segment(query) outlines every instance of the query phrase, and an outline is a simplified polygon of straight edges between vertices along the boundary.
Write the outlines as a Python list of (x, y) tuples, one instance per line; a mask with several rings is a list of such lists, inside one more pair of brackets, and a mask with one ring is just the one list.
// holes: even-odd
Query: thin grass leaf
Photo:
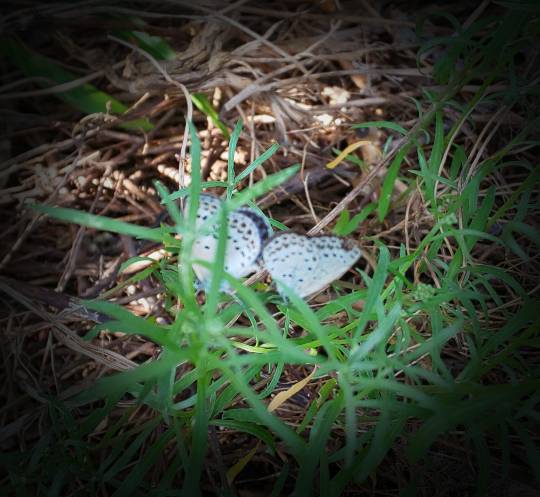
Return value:
[(30, 206), (31, 209), (37, 212), (48, 215), (56, 219), (92, 228), (121, 234), (143, 239), (159, 242), (163, 241), (163, 236), (160, 229), (153, 229), (140, 226), (108, 218), (108, 217), (91, 214), (74, 209), (48, 206), (40, 204), (35, 204)]
[(164, 204), (166, 205), (168, 212), (176, 226), (179, 233), (183, 225), (183, 217), (177, 205), (171, 200), (170, 195), (167, 188), (159, 181), (155, 181), (154, 185)]
[(467, 164), (467, 157), (464, 148), (459, 145), (454, 146), (454, 151), (451, 162), (449, 172), (449, 178), (452, 180), (456, 180), (458, 176)]
[(54, 476), (52, 483), (47, 492), (47, 497), (56, 497), (61, 495), (62, 488), (68, 472), (65, 468), (58, 468)]
[(285, 294), (288, 299), (297, 309), (302, 317), (305, 324), (305, 328), (316, 336), (322, 346), (324, 347), (330, 361), (337, 363), (337, 360), (335, 347), (331, 340), (329, 340), (328, 336), (315, 314), (302, 298), (298, 297), (290, 288), (283, 284), (280, 289)]
[[(195, 229), (201, 189), (201, 144), (196, 129), (190, 120), (188, 123), (190, 133), (191, 143), (190, 149), (191, 157), (191, 173), (190, 196), (189, 209), (187, 213), (187, 219), (184, 217), (184, 225), (186, 228), (182, 234), (182, 243), (179, 262), (181, 290), (180, 297), (188, 309), (192, 310), (196, 313), (199, 308), (193, 290), (193, 280), (192, 249), (195, 238), (196, 229)], [(171, 199), (172, 195), (168, 198)]]
[(207, 404), (207, 390), (210, 379), (210, 371), (206, 367), (204, 359), (198, 363), (199, 375), (197, 381), (197, 394), (193, 424), (191, 446), (191, 452), (189, 458), (189, 463), (186, 469), (186, 473), (190, 476), (184, 480), (182, 491), (187, 495), (197, 495), (200, 491), (200, 479), (202, 474), (208, 441), (208, 432), (209, 416), (210, 410)]
[(397, 124), (390, 121), (372, 121), (356, 124), (354, 124), (350, 127), (353, 129), (358, 129), (363, 128), (374, 127), (393, 130), (403, 135), (407, 135), (407, 130), (401, 126)]
[(151, 321), (139, 317), (121, 306), (109, 302), (95, 301), (84, 301), (84, 306), (107, 315), (115, 320), (96, 326), (96, 329), (105, 329), (117, 331), (121, 331), (127, 334), (138, 334), (143, 335), (167, 347), (171, 350), (180, 350), (174, 339), (167, 330)]
[(392, 198), (394, 186), (396, 180), (402, 163), (409, 150), (410, 146), (405, 146), (399, 151), (389, 167), (382, 186), (380, 196), (378, 208), (378, 218), (381, 223), (386, 216), (388, 212)]
[(349, 222), (350, 220), (350, 213), (348, 209), (342, 210), (335, 225), (333, 229), (334, 233), (339, 236), (343, 233), (344, 229)]
[(345, 408), (345, 432), (346, 436), (345, 453), (345, 467), (348, 468), (352, 466), (354, 459), (354, 455), (358, 448), (357, 437), (357, 417), (356, 404), (354, 396), (354, 392), (352, 387), (347, 380), (346, 375), (341, 375), (339, 384), (343, 393)]
[(467, 434), (471, 438), (476, 454), (476, 460), (478, 468), (477, 485), (475, 493), (477, 497), (487, 496), (489, 479), (490, 455), (484, 435), (478, 427), (473, 424), (468, 424)]
[(358, 341), (360, 336), (363, 332), (371, 315), (375, 312), (375, 304), (379, 298), (385, 283), (390, 259), (390, 255), (388, 249), (382, 245), (380, 247), (379, 258), (373, 278), (368, 286), (368, 291), (364, 305), (362, 314), (353, 335), (354, 342)]
[(537, 447), (531, 439), (528, 431), (519, 421), (514, 420), (509, 423), (513, 429), (519, 437), (525, 448), (529, 464), (533, 471), (537, 484), (540, 485), (540, 452)]
[(216, 252), (213, 263), (211, 265), (211, 281), (209, 290), (207, 293), (207, 301), (205, 307), (206, 315), (210, 318), (216, 315), (217, 307), (219, 299), (220, 288), (222, 283), (223, 275), (225, 272), (224, 268), (225, 264), (225, 255), (228, 238), (228, 214), (227, 203), (223, 202), (220, 207), (219, 215), (218, 234), (218, 242)]
[(350, 215), (348, 210), (342, 211), (337, 223), (334, 227), (333, 231), (336, 235), (341, 236), (347, 236), (354, 232), (362, 222), (364, 222), (370, 214), (374, 212), (377, 208), (377, 204), (373, 203), (369, 203), (358, 213), (350, 219)]
[(231, 200), (230, 209), (233, 210), (249, 203), (249, 202), (275, 188), (296, 174), (301, 166), (296, 164), (278, 172), (268, 176), (255, 184), (250, 188), (237, 193), (235, 197)]
[[(157, 60), (167, 60), (171, 61), (176, 59), (176, 53), (166, 40), (158, 36), (151, 35), (141, 30), (115, 30), (114, 33), (118, 37), (136, 45), (149, 54)], [(141, 29), (144, 29), (146, 23), (140, 19), (134, 19)]]
[(210, 424), (237, 431), (242, 433), (246, 433), (254, 436), (261, 440), (265, 445), (268, 448), (273, 452), (277, 449), (271, 432), (259, 424), (246, 421), (239, 421), (231, 419), (215, 419), (210, 422)]
[(435, 115), (435, 134), (434, 141), (428, 163), (427, 168), (430, 173), (430, 177), (424, 177), (424, 179), (427, 183), (425, 189), (427, 196), (432, 208), (432, 212), (437, 212), (438, 208), (436, 198), (435, 183), (431, 178), (439, 176), (438, 172), (444, 151), (444, 131), (443, 116), (441, 111), (437, 111)]
[(271, 380), (268, 382), (267, 386), (263, 389), (259, 395), (260, 398), (263, 399), (270, 395), (274, 391), (276, 386), (278, 383), (284, 368), (284, 363), (281, 362), (277, 364), (276, 363), (274, 372), (273, 372)]
[(141, 365), (133, 369), (116, 374), (109, 377), (104, 377), (87, 389), (74, 396), (72, 400), (72, 405), (76, 406), (99, 400), (110, 395), (117, 395), (117, 392), (125, 393), (140, 382), (150, 382), (160, 377), (166, 372), (180, 363), (189, 359), (189, 351), (185, 350), (180, 350), (176, 355), (172, 356), (163, 357), (158, 360)]
[(256, 453), (259, 449), (260, 442), (258, 442), (248, 453), (237, 461), (227, 472), (227, 479), (230, 485), (238, 475), (247, 465), (253, 458)]
[(518, 233), (526, 237), (540, 247), (540, 236), (539, 232), (530, 225), (520, 221), (512, 220), (505, 225), (505, 229), (509, 231)]
[(501, 238), (507, 247), (524, 262), (527, 263), (530, 261), (530, 257), (523, 249), (516, 239), (513, 235), (511, 228), (507, 228), (505, 231), (504, 229)]
[[(366, 165), (364, 161), (355, 154), (348, 154), (344, 159), (344, 160), (349, 161), (354, 164), (358, 166), (362, 171), (366, 171)], [(336, 156), (339, 156), (341, 152), (340, 150), (334, 147), (333, 146), (332, 151)], [(383, 152), (384, 154), (384, 150), (383, 148)]]
[(237, 145), (242, 129), (243, 124), (241, 120), (238, 120), (236, 124), (230, 139), (229, 144), (229, 148), (227, 164), (227, 200), (231, 199), (233, 194), (235, 183), (234, 157)]
[(502, 206), (498, 208), (496, 212), (491, 217), (488, 224), (488, 228), (492, 226), (510, 210), (514, 208), (516, 203), (523, 193), (532, 189), (538, 182), (540, 174), (540, 169), (536, 168), (529, 175), (522, 184), (517, 187), (507, 199)]
[(237, 185), (244, 179), (248, 176), (259, 166), (264, 162), (270, 158), (279, 148), (279, 144), (273, 143), (269, 148), (258, 157), (248, 166), (239, 174), (234, 178), (234, 184)]
[[(173, 192), (169, 195), (169, 200), (176, 200), (182, 198), (189, 197), (191, 190), (191, 186), (186, 188), (181, 188), (177, 191)], [(209, 188), (216, 188), (214, 187), (227, 188), (227, 182), (221, 181), (208, 181), (200, 183), (201, 187), (201, 190)]]
[[(78, 76), (65, 69), (54, 61), (30, 51), (27, 47), (15, 40), (4, 36), (0, 41), (0, 52), (6, 56), (29, 77), (48, 78), (53, 84), (41, 84), (45, 87), (64, 84), (77, 80)], [(72, 107), (86, 114), (105, 113), (110, 109), (113, 114), (124, 114), (129, 108), (110, 95), (99, 90), (89, 83), (84, 83), (68, 90), (56, 93), (55, 96), (68, 104)], [(152, 123), (144, 118), (121, 123), (118, 126), (128, 129), (139, 129), (147, 132), (153, 129)]]
[(126, 477), (122, 477), (122, 484), (118, 490), (113, 493), (111, 497), (125, 497), (131, 495), (136, 489), (146, 475), (162, 456), (163, 453), (166, 446), (174, 436), (174, 431), (170, 429), (160, 434), (160, 435), (156, 442), (151, 445)]
[[(494, 185), (487, 190), (486, 195), (479, 209), (477, 209), (476, 213), (472, 215), (472, 219), (469, 226), (470, 229), (482, 231), (487, 229), (487, 226), (489, 215), (493, 207), (495, 200), (495, 196), (496, 190)], [(475, 237), (467, 237), (467, 247), (470, 252), (477, 241)]]
[(326, 164), (326, 168), (331, 169), (336, 168), (339, 164), (347, 158), (351, 156), (352, 152), (363, 146), (372, 146), (373, 142), (369, 140), (360, 140), (349, 145), (341, 152), (338, 155), (335, 159), (331, 161)]
[(357, 483), (363, 482), (375, 469), (380, 464), (387, 453), (392, 447), (397, 436), (402, 433), (405, 426), (406, 418), (402, 415), (393, 419), (390, 417), (391, 410), (385, 407), (384, 398), (383, 401), (383, 406), (381, 414), (373, 431), (373, 438), (369, 445), (366, 453), (357, 456), (357, 461), (354, 467), (354, 478)]
[(226, 139), (230, 139), (230, 133), (228, 128), (219, 117), (219, 113), (217, 111), (210, 102), (204, 93), (192, 93), (191, 98), (196, 107), (208, 117), (213, 123), (222, 133)]
[(290, 467), (288, 462), (285, 462), (281, 469), (281, 470), (275, 484), (269, 497), (279, 497), (283, 495), (283, 491), (289, 472)]
[(402, 309), (400, 304), (397, 302), (386, 316), (382, 311), (382, 306), (375, 305), (378, 307), (378, 323), (375, 329), (368, 335), (366, 340), (357, 347), (349, 356), (348, 360), (351, 365), (361, 361), (376, 347), (385, 341), (393, 330), (393, 326), (401, 315)]
[(318, 412), (311, 430), (309, 441), (299, 461), (299, 471), (294, 492), (294, 495), (314, 495), (313, 484), (314, 484), (313, 475), (319, 462), (321, 455), (325, 450), (325, 445), (327, 441), (334, 422), (343, 408), (343, 399), (339, 397), (325, 403)]
[(139, 449), (147, 440), (160, 423), (160, 419), (157, 417), (148, 421), (143, 424), (144, 427), (139, 434), (129, 445), (125, 446), (120, 445), (116, 447), (113, 447), (113, 454), (120, 457), (102, 474), (103, 481), (109, 481), (125, 468), (128, 464), (129, 465)]

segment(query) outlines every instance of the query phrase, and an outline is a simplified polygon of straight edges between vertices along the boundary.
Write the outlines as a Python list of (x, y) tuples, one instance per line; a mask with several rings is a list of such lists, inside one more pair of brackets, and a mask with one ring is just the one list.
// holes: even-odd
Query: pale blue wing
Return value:
[(310, 237), (290, 232), (275, 234), (263, 248), (263, 259), (265, 267), (276, 282), (277, 289), (281, 292), (281, 282), (293, 290), (298, 296), (303, 297), (319, 292), (332, 282), (340, 277), (357, 261), (361, 254), (360, 249), (350, 240), (334, 236), (320, 236)]
[(276, 283), (277, 290), (282, 294), (282, 282), (296, 294), (301, 297), (308, 295), (317, 284), (317, 268), (319, 264), (319, 255), (308, 237), (292, 232), (285, 232), (274, 235), (263, 249), (263, 263), (273, 279)]
[(352, 240), (329, 235), (327, 236), (317, 236), (310, 238), (312, 245), (314, 245), (319, 256), (319, 262), (316, 270), (317, 274), (316, 283), (311, 293), (318, 292), (331, 283), (339, 278), (350, 269), (353, 264), (361, 257), (361, 251), (358, 247)]
[[(227, 240), (224, 264), (225, 271), (237, 278), (242, 278), (254, 272), (259, 268), (257, 262), (260, 257), (263, 244), (271, 232), (271, 227), (263, 216), (249, 208), (241, 208), (229, 214)], [(218, 241), (218, 214), (222, 201), (216, 197), (206, 194), (201, 194), (199, 208), (197, 212), (197, 223), (196, 228), (201, 231), (197, 235), (193, 245), (192, 258), (205, 261), (212, 263), (216, 256)], [(210, 270), (198, 264), (194, 264), (193, 269), (203, 288), (208, 289), (210, 282), (211, 274)], [(221, 291), (230, 291), (229, 285), (223, 281)]]

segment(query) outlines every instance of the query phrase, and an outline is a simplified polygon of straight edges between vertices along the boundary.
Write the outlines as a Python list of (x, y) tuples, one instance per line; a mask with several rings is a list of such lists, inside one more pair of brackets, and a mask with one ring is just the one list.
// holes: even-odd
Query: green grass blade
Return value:
[(366, 122), (352, 125), (351, 128), (354, 129), (373, 127), (388, 129), (395, 131), (403, 135), (407, 135), (407, 130), (401, 126), (397, 124), (390, 121), (369, 121), (371, 122)]
[(426, 182), (425, 189), (427, 197), (431, 207), (432, 212), (438, 212), (435, 187), (436, 184), (433, 178), (437, 178), (440, 165), (444, 151), (444, 129), (443, 116), (441, 111), (437, 111), (435, 117), (435, 135), (433, 144), (427, 166), (429, 174), (423, 178)]
[(279, 144), (274, 143), (239, 174), (238, 174), (234, 180), (234, 184), (236, 185), (249, 175), (253, 171), (259, 166), (273, 155), (279, 148)]
[(132, 30), (116, 30), (115, 35), (131, 43), (136, 45), (149, 54), (157, 60), (175, 60), (176, 56), (176, 52), (172, 48), (162, 37), (150, 35), (144, 31)]
[(378, 218), (381, 223), (388, 213), (392, 197), (395, 182), (398, 176), (401, 165), (410, 148), (409, 146), (404, 146), (398, 153), (391, 163), (387, 171), (381, 190), (378, 208)]
[(140, 239), (144, 239), (159, 242), (163, 242), (163, 235), (161, 229), (153, 229), (140, 226), (108, 218), (108, 217), (91, 214), (74, 209), (48, 206), (40, 204), (34, 204), (29, 207), (38, 212), (45, 214), (56, 219), (91, 228), (132, 236)]
[(227, 199), (230, 200), (232, 196), (234, 190), (235, 180), (234, 157), (239, 138), (241, 133), (243, 124), (240, 119), (236, 124), (232, 134), (229, 142), (229, 146), (227, 166)]
[(300, 466), (295, 488), (294, 495), (314, 495), (314, 491), (313, 487), (314, 481), (313, 477), (320, 459), (325, 450), (325, 446), (328, 440), (332, 427), (338, 416), (343, 408), (343, 399), (339, 397), (325, 403), (318, 412), (310, 432), (310, 438), (302, 456), (299, 461)]
[(374, 312), (376, 302), (380, 299), (380, 295), (387, 277), (388, 266), (389, 268), (390, 255), (388, 249), (384, 246), (380, 246), (380, 252), (377, 267), (373, 278), (368, 286), (368, 292), (361, 317), (354, 332), (353, 338), (354, 342), (358, 342), (360, 336), (364, 331), (366, 325), (370, 317)]
[(196, 107), (207, 116), (222, 133), (225, 138), (229, 139), (231, 135), (227, 126), (221, 120), (217, 111), (212, 105), (204, 93), (192, 93), (191, 98)]
[[(45, 57), (34, 53), (18, 42), (12, 39), (4, 37), (0, 41), (0, 52), (6, 56), (28, 76), (46, 78), (56, 85), (67, 83), (79, 79), (79, 77), (63, 68), (57, 63)], [(74, 108), (86, 114), (105, 113), (110, 109), (113, 114), (122, 114), (128, 110), (126, 106), (113, 97), (99, 90), (88, 82), (77, 87), (54, 94), (59, 98)], [(147, 119), (139, 119), (121, 123), (120, 127), (127, 129), (139, 129), (145, 131), (153, 130), (153, 124)]]

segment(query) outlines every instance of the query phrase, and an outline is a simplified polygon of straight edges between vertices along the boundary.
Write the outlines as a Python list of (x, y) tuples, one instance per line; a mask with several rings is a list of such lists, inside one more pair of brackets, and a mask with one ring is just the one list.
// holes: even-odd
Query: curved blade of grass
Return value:
[[(191, 141), (190, 151), (191, 155), (191, 176), (189, 209), (187, 213), (187, 220), (184, 213), (183, 225), (186, 227), (183, 234), (179, 264), (180, 280), (182, 291), (180, 296), (187, 308), (196, 314), (199, 310), (193, 290), (192, 248), (195, 241), (196, 229), (196, 220), (199, 203), (201, 188), (201, 143), (195, 127), (191, 121), (187, 122), (189, 129)], [(168, 196), (167, 203), (172, 200), (172, 196)], [(176, 319), (181, 319), (179, 313)]]
[(117, 30), (113, 33), (120, 38), (138, 46), (157, 60), (174, 60), (176, 57), (176, 53), (170, 45), (162, 37), (151, 35), (143, 31), (133, 30)]
[(285, 462), (282, 467), (279, 475), (273, 488), (271, 494), (267, 497), (278, 497), (284, 495), (283, 490), (289, 473), (290, 467), (288, 462)]
[(316, 416), (315, 421), (311, 429), (310, 434), (309, 441), (304, 450), (304, 453), (299, 461), (299, 470), (294, 495), (314, 495), (314, 491), (313, 487), (314, 481), (313, 477), (320, 459), (325, 450), (325, 446), (327, 442), (334, 423), (344, 407), (343, 398), (340, 394), (338, 397), (325, 403), (320, 409)]
[[(286, 181), (297, 173), (300, 168), (300, 164), (295, 164), (278, 172), (268, 176), (263, 180), (259, 181), (249, 188), (236, 193), (232, 198), (229, 206), (229, 210), (233, 210), (237, 208), (248, 204), (255, 199), (266, 193)], [(182, 189), (169, 195), (169, 200), (173, 200), (190, 195), (190, 189)], [(201, 188), (217, 186), (227, 186), (227, 184), (220, 182), (205, 182), (201, 184)], [(286, 229), (282, 224), (276, 221), (272, 220), (273, 225)]]
[(144, 319), (137, 316), (123, 307), (114, 303), (99, 301), (84, 301), (84, 306), (88, 308), (103, 313), (115, 319), (95, 327), (96, 330), (105, 329), (119, 331), (129, 334), (139, 334), (147, 337), (172, 350), (179, 350), (179, 347), (170, 333), (161, 326), (148, 319)]
[(138, 238), (159, 242), (163, 242), (164, 237), (161, 229), (154, 229), (136, 225), (108, 218), (108, 217), (91, 214), (74, 209), (48, 206), (39, 204), (30, 205), (31, 209), (41, 213), (46, 214), (56, 219), (96, 229), (132, 236)]
[(383, 245), (381, 245), (378, 263), (373, 278), (368, 286), (368, 291), (364, 305), (362, 314), (355, 331), (353, 337), (354, 342), (357, 342), (364, 331), (370, 316), (374, 313), (375, 305), (380, 298), (388, 272), (390, 258), (390, 254), (387, 248)]
[(228, 128), (221, 120), (218, 113), (209, 101), (205, 94), (201, 93), (191, 93), (191, 98), (196, 107), (207, 116), (222, 133), (225, 138), (229, 139), (231, 135)]
[(407, 130), (401, 126), (395, 123), (388, 121), (372, 121), (368, 122), (353, 124), (350, 128), (355, 129), (373, 127), (388, 129), (395, 131), (403, 135), (407, 135)]
[(173, 354), (169, 354), (167, 357), (138, 366), (134, 369), (110, 376), (101, 378), (96, 384), (76, 395), (73, 399), (74, 405), (83, 405), (108, 396), (117, 394), (114, 392), (126, 392), (139, 382), (143, 382), (147, 383), (156, 380), (172, 368), (178, 364), (191, 358), (188, 350), (183, 349)]
[[(129, 445), (124, 446), (120, 443), (113, 445), (111, 453), (101, 465), (100, 469), (102, 473), (101, 475), (102, 481), (108, 481), (115, 476), (127, 466), (131, 463), (132, 459), (140, 448), (147, 440), (150, 435), (159, 425), (161, 421), (158, 416), (145, 422), (142, 426), (138, 427), (139, 434)], [(116, 439), (126, 439), (122, 434), (118, 434)], [(104, 470), (108, 467), (110, 469)]]
[(431, 207), (432, 212), (436, 213), (438, 210), (436, 200), (436, 178), (438, 178), (438, 173), (444, 150), (444, 133), (443, 116), (441, 111), (437, 111), (435, 114), (435, 134), (434, 141), (429, 159), (427, 163), (427, 173), (429, 174), (424, 175), (426, 197)]
[(260, 422), (267, 426), (270, 431), (276, 434), (280, 437), (288, 444), (291, 451), (294, 456), (298, 457), (302, 454), (305, 445), (301, 437), (296, 434), (288, 425), (275, 416), (268, 412), (266, 404), (263, 403), (249, 385), (244, 382), (241, 374), (241, 370), (231, 368), (222, 361), (216, 361), (216, 365), (222, 372), (230, 380), (231, 384), (235, 385), (239, 392), (252, 407)]
[(349, 210), (343, 210), (334, 228), (333, 232), (337, 235), (342, 236), (346, 236), (350, 234), (355, 231), (358, 227), (370, 214), (376, 210), (377, 206), (375, 203), (368, 204), (358, 213), (351, 219), (350, 218)]
[(264, 179), (258, 182), (248, 189), (243, 190), (235, 195), (231, 200), (229, 209), (232, 210), (247, 204), (252, 200), (260, 196), (278, 186), (296, 174), (300, 167), (300, 165), (294, 165), (268, 176)]
[(228, 238), (228, 215), (227, 202), (222, 202), (219, 210), (218, 231), (218, 240), (216, 252), (214, 259), (211, 265), (211, 278), (210, 287), (206, 297), (205, 313), (209, 319), (216, 315), (223, 275), (225, 271), (225, 256)]
[(241, 133), (243, 124), (242, 120), (238, 120), (236, 124), (230, 139), (229, 143), (229, 147), (227, 163), (227, 199), (230, 200), (232, 196), (234, 188), (234, 180), (235, 176), (234, 165), (234, 156), (239, 138)]
[(382, 305), (376, 305), (375, 308), (380, 307), (377, 313), (377, 326), (367, 337), (367, 339), (354, 350), (349, 357), (350, 364), (354, 364), (361, 361), (377, 346), (384, 342), (390, 335), (394, 328), (394, 325), (400, 316), (402, 311), (401, 305), (396, 302), (388, 314), (383, 314)]
[(255, 169), (274, 154), (279, 148), (279, 143), (273, 143), (269, 148), (258, 157), (240, 173), (234, 178), (234, 184), (236, 185), (245, 178)]
[(233, 482), (236, 477), (244, 468), (251, 460), (259, 449), (260, 442), (256, 442), (258, 443), (244, 456), (239, 459), (227, 472), (227, 479), (229, 484)]
[(504, 203), (490, 218), (488, 223), (488, 227), (492, 226), (501, 218), (502, 218), (507, 211), (514, 208), (517, 200), (522, 196), (524, 192), (531, 190), (538, 182), (540, 174), (540, 170), (536, 167), (529, 175), (521, 185), (516, 189), (512, 193)]
[(528, 461), (534, 474), (538, 486), (540, 484), (540, 452), (537, 445), (531, 438), (526, 428), (521, 423), (516, 420), (512, 420), (510, 423), (512, 427), (521, 440), (526, 451)]
[(163, 457), (163, 453), (167, 444), (172, 440), (175, 434), (173, 429), (167, 429), (164, 433), (160, 433), (160, 435), (154, 443), (150, 447), (145, 450), (144, 454), (138, 461), (127, 476), (122, 477), (122, 482), (117, 491), (112, 494), (112, 497), (126, 497), (132, 494), (137, 488), (139, 484), (147, 474), (158, 462)]
[[(204, 357), (199, 357), (198, 365), (199, 373), (197, 380), (197, 395), (193, 420), (191, 451), (188, 464), (185, 470), (189, 477), (184, 480), (184, 484), (182, 490), (187, 495), (194, 496), (199, 494), (200, 479), (202, 474), (208, 441), (208, 429), (210, 410), (208, 403), (207, 390), (210, 379), (211, 372), (206, 366), (206, 361)], [(200, 364), (204, 362), (204, 367)]]
[(378, 218), (381, 223), (388, 212), (392, 197), (395, 182), (399, 172), (401, 164), (410, 149), (410, 145), (406, 145), (399, 151), (389, 167), (382, 186), (380, 196), (378, 207)]
[[(55, 62), (31, 51), (23, 45), (12, 39), (4, 37), (0, 39), (0, 51), (5, 55), (28, 76), (46, 78), (58, 85), (71, 82), (80, 78), (76, 75), (65, 69)], [(113, 97), (99, 90), (94, 86), (88, 83), (84, 83), (77, 87), (61, 92), (54, 95), (74, 108), (86, 114), (105, 113), (109, 110), (115, 114), (122, 114), (127, 111), (128, 107)], [(120, 127), (127, 129), (140, 129), (144, 131), (151, 131), (154, 126), (148, 119), (138, 119), (119, 124)]]

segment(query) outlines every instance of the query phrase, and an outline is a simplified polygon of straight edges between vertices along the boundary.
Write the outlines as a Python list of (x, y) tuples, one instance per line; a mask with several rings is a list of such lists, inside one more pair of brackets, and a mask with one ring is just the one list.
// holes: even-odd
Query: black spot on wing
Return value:
[[(265, 218), (264, 218), (255, 211), (251, 209), (247, 208), (240, 208), (237, 212), (247, 217), (252, 221), (256, 228), (258, 233), (261, 240), (261, 245), (269, 238), (272, 233), (271, 227), (270, 227)], [(245, 225), (241, 227), (246, 227)]]

